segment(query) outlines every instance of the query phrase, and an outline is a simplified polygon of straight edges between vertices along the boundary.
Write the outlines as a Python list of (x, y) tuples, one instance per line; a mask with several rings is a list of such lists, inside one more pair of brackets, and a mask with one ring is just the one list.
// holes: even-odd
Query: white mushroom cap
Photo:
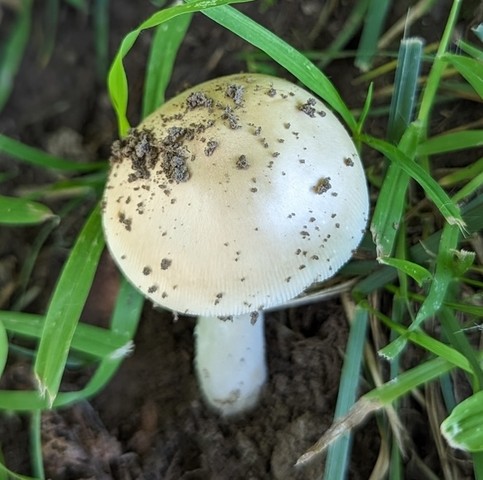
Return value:
[(365, 176), (356, 148), (342, 125), (326, 106), (306, 91), (285, 80), (258, 74), (239, 74), (208, 81), (173, 98), (146, 119), (113, 149), (112, 164), (104, 199), (103, 223), (108, 245), (112, 255), (128, 279), (156, 304), (186, 314), (216, 316), (238, 315), (281, 304), (299, 294), (312, 283), (330, 277), (348, 260), (359, 243), (366, 226), (369, 206)]

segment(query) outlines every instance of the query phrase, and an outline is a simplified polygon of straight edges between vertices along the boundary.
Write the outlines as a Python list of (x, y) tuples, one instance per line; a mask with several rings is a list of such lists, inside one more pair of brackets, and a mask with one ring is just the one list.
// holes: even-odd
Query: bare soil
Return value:
[[(133, 354), (124, 363), (113, 380), (99, 396), (70, 408), (44, 412), (42, 422), (43, 448), (46, 476), (54, 480), (81, 479), (229, 479), (236, 480), (275, 479), (279, 480), (316, 479), (323, 470), (324, 457), (303, 468), (293, 468), (296, 460), (332, 423), (348, 330), (347, 319), (338, 300), (269, 314), (266, 330), (270, 378), (258, 408), (243, 418), (226, 422), (206, 409), (199, 396), (193, 371), (193, 319), (181, 317), (175, 322), (169, 313), (157, 311), (146, 303)], [(96, 75), (93, 26), (93, 18), (62, 2), (54, 51), (45, 66), (39, 56), (45, 32), (42, 25), (43, 6), (36, 4), (31, 39), (10, 99), (0, 119), (0, 131), (39, 148), (82, 162), (108, 157), (110, 144), (116, 139), (116, 123), (108, 101), (105, 85)], [(180, 53), (169, 90), (169, 95), (209, 78), (247, 69), (242, 55), (252, 50), (243, 42), (200, 15), (195, 18)], [(339, 32), (354, 2), (341, 2), (324, 29), (317, 31), (317, 21), (323, 2), (312, 0), (280, 0), (270, 7), (268, 1), (238, 7), (300, 49), (323, 49)], [(43, 244), (26, 288), (30, 299), (23, 308), (27, 311), (43, 312), (69, 248), (91, 206), (87, 203), (72, 210)], [(10, 308), (21, 295), (17, 288), (22, 265), (40, 232), (38, 228), (0, 230), (0, 308)], [(9, 469), (31, 475), (28, 435), (28, 417), (13, 414), (0, 416), (0, 442)], [(123, 36), (155, 9), (148, 1), (115, 0), (110, 5), (110, 52), (111, 58)], [(349, 479), (368, 479), (377, 459), (380, 441), (374, 419), (356, 432)], [(119, 278), (106, 254), (98, 272), (101, 278), (86, 309), (84, 320), (105, 326)], [(2, 193), (19, 193), (23, 189), (48, 183), (54, 177), (42, 170), (31, 168), (0, 156), (1, 170), (11, 176), (1, 185)], [(333, 62), (326, 70), (350, 107), (361, 107), (367, 85), (354, 86), (352, 79), (358, 74), (349, 59)], [(138, 119), (144, 67), (149, 36), (144, 34), (127, 61), (131, 88), (131, 115), (134, 125)], [(420, 458), (435, 468), (436, 455), (434, 446), (427, 447), (428, 430), (420, 410), (412, 405), (406, 408)], [(13, 351), (1, 387), (15, 389), (29, 388), (32, 381), (27, 357)], [(445, 1), (418, 25), (418, 32), (429, 41), (436, 40), (445, 22), (449, 2)], [(63, 389), (78, 389), (92, 372), (88, 370), (71, 370), (66, 376)], [(372, 119), (368, 126), (377, 136), (383, 129), (384, 123)], [(408, 5), (398, 1), (390, 18), (398, 18)], [(424, 478), (416, 460), (408, 478)], [(13, 16), (5, 9), (2, 22), (10, 26)], [(62, 198), (52, 208), (62, 208)]]

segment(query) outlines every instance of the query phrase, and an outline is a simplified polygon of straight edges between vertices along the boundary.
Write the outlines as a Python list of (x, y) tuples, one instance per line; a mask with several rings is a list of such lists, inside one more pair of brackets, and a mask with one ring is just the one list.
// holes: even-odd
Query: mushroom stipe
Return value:
[[(325, 105), (303, 89), (285, 80), (259, 74), (239, 74), (208, 81), (173, 98), (148, 117), (124, 139), (114, 143), (110, 171), (104, 198), (103, 223), (109, 250), (126, 277), (157, 305), (185, 314), (200, 316), (196, 330), (197, 352), (196, 368), (205, 398), (213, 408), (225, 415), (240, 413), (255, 404), (266, 378), (263, 341), (250, 337), (263, 335), (263, 309), (280, 305), (299, 294), (312, 283), (330, 277), (349, 259), (360, 240), (367, 223), (369, 204), (365, 176), (357, 151), (345, 129)], [(245, 344), (234, 347), (244, 339)]]

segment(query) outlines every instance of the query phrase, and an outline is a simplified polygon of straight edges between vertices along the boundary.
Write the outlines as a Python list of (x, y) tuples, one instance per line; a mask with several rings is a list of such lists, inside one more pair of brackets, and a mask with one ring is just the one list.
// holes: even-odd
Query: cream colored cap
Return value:
[(278, 305), (296, 296), (312, 283), (332, 276), (351, 256), (366, 228), (369, 206), (365, 175), (355, 147), (345, 129), (325, 105), (308, 92), (285, 80), (258, 74), (238, 74), (212, 80), (186, 91), (167, 102), (113, 147), (110, 172), (104, 197), (103, 224), (110, 252), (127, 278), (155, 304), (186, 314), (217, 316), (236, 315)]

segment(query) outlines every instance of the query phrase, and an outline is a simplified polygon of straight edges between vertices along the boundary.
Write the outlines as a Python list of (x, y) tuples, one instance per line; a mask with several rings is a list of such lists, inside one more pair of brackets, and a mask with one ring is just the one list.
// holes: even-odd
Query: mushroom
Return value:
[(222, 415), (240, 414), (255, 406), (267, 377), (265, 351), (263, 310), (281, 305), (296, 296), (313, 283), (331, 277), (351, 256), (365, 231), (368, 215), (368, 193), (363, 169), (356, 148), (342, 125), (326, 106), (303, 89), (285, 80), (260, 74), (238, 74), (212, 80), (190, 89), (167, 102), (121, 140), (113, 145), (110, 172), (104, 196), (103, 225), (110, 253), (130, 282), (155, 304), (179, 313), (198, 316), (195, 332), (195, 369), (206, 403)]

